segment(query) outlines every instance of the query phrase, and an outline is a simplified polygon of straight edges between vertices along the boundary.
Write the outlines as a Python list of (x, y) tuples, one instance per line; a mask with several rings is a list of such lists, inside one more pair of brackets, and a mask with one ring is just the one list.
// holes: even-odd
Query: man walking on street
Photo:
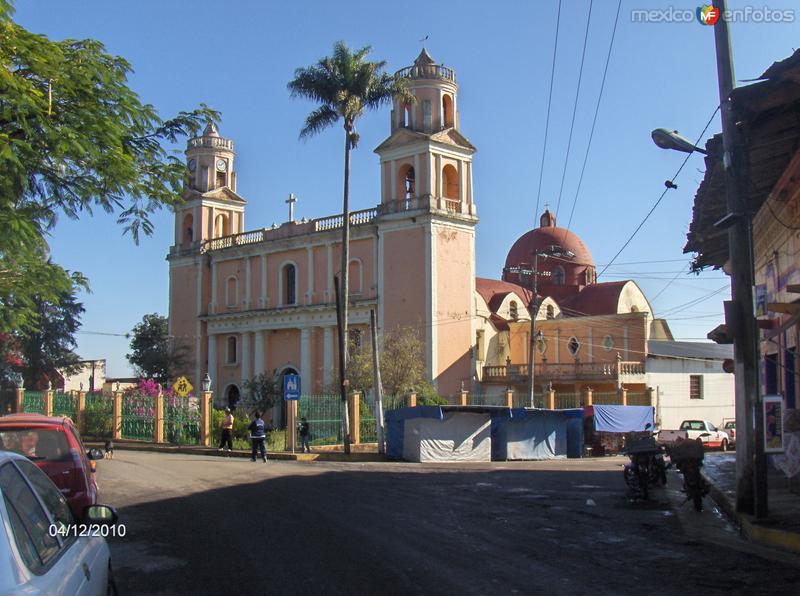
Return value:
[(309, 424), (305, 417), (301, 417), (300, 431), (301, 445), (301, 451), (310, 453), (309, 438), (309, 431), (310, 433)]
[(250, 436), (252, 443), (251, 461), (255, 463), (257, 450), (259, 451), (263, 462), (267, 463), (265, 444), (266, 434), (265, 429), (265, 425), (260, 412), (256, 411), (254, 417), (254, 419), (249, 426)]
[(234, 417), (229, 407), (225, 409), (226, 415), (223, 421), (221, 439), (220, 445), (218, 450), (222, 452), (226, 445), (229, 451), (232, 451), (232, 437), (234, 421)]

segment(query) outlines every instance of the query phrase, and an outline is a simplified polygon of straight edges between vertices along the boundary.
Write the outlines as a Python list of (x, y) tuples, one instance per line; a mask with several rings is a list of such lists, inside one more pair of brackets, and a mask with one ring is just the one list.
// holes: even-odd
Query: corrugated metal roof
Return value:
[(705, 359), (722, 360), (733, 358), (733, 345), (721, 345), (713, 343), (672, 341), (648, 340), (648, 356), (699, 358)]

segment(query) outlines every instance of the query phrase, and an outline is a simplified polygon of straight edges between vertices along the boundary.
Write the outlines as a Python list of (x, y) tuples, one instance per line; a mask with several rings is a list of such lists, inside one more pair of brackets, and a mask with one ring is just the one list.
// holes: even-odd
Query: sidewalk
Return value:
[(800, 553), (800, 494), (790, 492), (788, 479), (779, 471), (771, 468), (768, 471), (768, 504), (769, 516), (764, 520), (756, 521), (752, 516), (736, 512), (735, 503), (735, 453), (725, 454), (707, 454), (703, 468), (703, 473), (710, 486), (710, 493), (719, 506), (738, 525), (746, 536), (754, 542), (773, 547), (777, 547)]
[[(377, 453), (374, 446), (363, 446), (359, 445), (353, 447), (348, 457), (340, 450), (335, 450), (327, 447), (313, 448), (311, 453), (291, 452), (286, 451), (274, 452), (267, 452), (268, 460), (297, 461), (306, 462), (321, 461), (344, 462), (356, 462), (385, 461), (385, 457)], [(237, 450), (220, 452), (216, 447), (210, 447), (187, 445), (177, 445), (128, 440), (114, 440), (114, 450), (129, 450), (227, 457), (249, 458), (251, 454), (250, 450)], [(88, 439), (83, 442), (90, 448), (104, 448), (104, 441)]]

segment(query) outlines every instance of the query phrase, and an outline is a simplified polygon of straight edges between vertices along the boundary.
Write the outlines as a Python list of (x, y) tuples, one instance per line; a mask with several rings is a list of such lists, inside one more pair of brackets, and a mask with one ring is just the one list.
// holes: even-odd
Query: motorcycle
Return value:
[(631, 459), (630, 463), (625, 465), (623, 470), (626, 483), (632, 490), (635, 495), (645, 500), (649, 498), (649, 486), (659, 484), (664, 487), (667, 481), (666, 474), (668, 466), (663, 458), (664, 451), (663, 447), (656, 444), (653, 433), (649, 433), (649, 423), (646, 427), (649, 436), (638, 439), (631, 438), (627, 440), (624, 452)]
[(705, 433), (695, 440), (687, 440), (678, 442), (669, 447), (668, 452), (671, 461), (683, 475), (683, 490), (687, 497), (684, 503), (692, 500), (696, 512), (701, 512), (703, 507), (702, 502), (704, 496), (709, 493), (709, 488), (700, 471), (703, 464), (704, 450), (702, 438), (709, 435)]

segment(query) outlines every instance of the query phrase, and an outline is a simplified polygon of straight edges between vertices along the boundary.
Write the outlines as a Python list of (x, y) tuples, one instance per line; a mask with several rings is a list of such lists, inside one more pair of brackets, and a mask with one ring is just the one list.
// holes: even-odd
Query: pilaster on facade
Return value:
[(312, 381), (313, 379), (313, 374), (311, 362), (311, 328), (307, 327), (300, 328), (301, 344), (301, 358), (300, 369), (301, 383), (301, 390), (310, 395), (313, 391)]
[(251, 379), (250, 356), (250, 338), (251, 334), (246, 331), (241, 334), (241, 373), (242, 383)]
[(323, 387), (327, 387), (331, 385), (333, 381), (333, 375), (334, 365), (333, 361), (334, 345), (333, 341), (334, 337), (334, 328), (330, 326), (325, 326), (323, 329)]
[(218, 381), (216, 374), (218, 370), (217, 365), (217, 353), (216, 346), (217, 340), (216, 335), (209, 334), (208, 337), (208, 372), (212, 380), (212, 390), (216, 392), (219, 396), (221, 388), (215, 385)]
[(250, 257), (246, 256), (244, 260), (245, 268), (245, 292), (244, 299), (242, 302), (242, 304), (245, 309), (250, 308), (251, 296), (251, 268)]
[(254, 332), (254, 360), (253, 375), (254, 377), (265, 372), (265, 351), (264, 330), (259, 329)]
[(263, 253), (260, 256), (260, 295), (259, 304), (260, 308), (267, 308), (268, 304), (268, 290), (267, 279), (268, 275), (267, 262), (267, 255)]

